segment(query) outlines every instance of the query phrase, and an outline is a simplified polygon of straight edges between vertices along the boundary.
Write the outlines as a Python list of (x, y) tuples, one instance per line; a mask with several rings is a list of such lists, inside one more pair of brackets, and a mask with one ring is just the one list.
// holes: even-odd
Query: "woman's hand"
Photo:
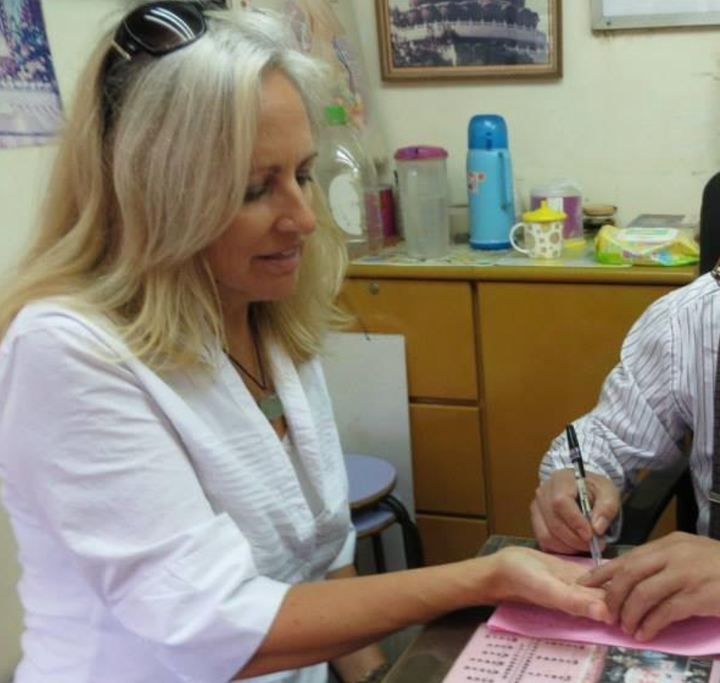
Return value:
[(623, 631), (639, 641), (650, 640), (669, 624), (693, 616), (720, 616), (720, 542), (708, 538), (676, 532), (639, 547), (592, 570), (581, 581), (586, 587), (604, 587), (607, 594), (606, 601), (614, 621), (618, 619)]
[(538, 551), (525, 548), (510, 547), (502, 550), (487, 558), (495, 563), (489, 587), (492, 602), (510, 601), (536, 604), (545, 607), (563, 611), (573, 615), (586, 617), (611, 624), (611, 616), (604, 599), (604, 589), (579, 585), (578, 580), (587, 573), (587, 568), (577, 563), (560, 559)]

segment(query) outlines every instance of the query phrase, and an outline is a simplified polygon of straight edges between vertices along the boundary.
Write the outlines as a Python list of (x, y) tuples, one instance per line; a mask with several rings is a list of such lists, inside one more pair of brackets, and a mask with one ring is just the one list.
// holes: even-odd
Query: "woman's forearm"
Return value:
[(289, 590), (268, 635), (254, 657), (238, 674), (238, 678), (246, 678), (280, 670), (297, 668), (343, 656), (359, 649), (411, 624), (424, 623), (448, 611), (489, 600), (490, 595), (477, 587), (492, 585), (493, 557), (435, 567), (386, 574), (296, 585)]
[(375, 642), (368, 645), (343, 656), (333, 658), (330, 663), (332, 668), (335, 673), (343, 683), (356, 683), (363, 680), (372, 672), (386, 665), (386, 659), (378, 643)]
[[(373, 672), (386, 665), (386, 659), (378, 643), (375, 642), (343, 656), (332, 659), (330, 663), (334, 672), (343, 683), (356, 683), (365, 679)], [(353, 578), (358, 576), (355, 566), (351, 564), (329, 572), (327, 578), (329, 580), (348, 578)]]
[(294, 586), (288, 592), (266, 638), (254, 656), (237, 676), (243, 678), (280, 670), (297, 668), (332, 659), (357, 650), (411, 624), (424, 623), (446, 612), (481, 604), (495, 604), (501, 601), (528, 602), (609, 623), (613, 620), (604, 599), (604, 589), (581, 586), (577, 580), (587, 572), (583, 566), (527, 548), (506, 548), (490, 556), (441, 566), (366, 577), (340, 579)]

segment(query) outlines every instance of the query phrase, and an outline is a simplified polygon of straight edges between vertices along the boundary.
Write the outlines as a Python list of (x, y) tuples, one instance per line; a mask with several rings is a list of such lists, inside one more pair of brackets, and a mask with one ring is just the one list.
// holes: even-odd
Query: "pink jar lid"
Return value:
[(443, 159), (448, 157), (448, 153), (445, 149), (441, 147), (422, 145), (410, 146), (398, 149), (395, 153), (394, 158), (398, 160), (406, 161), (415, 160)]

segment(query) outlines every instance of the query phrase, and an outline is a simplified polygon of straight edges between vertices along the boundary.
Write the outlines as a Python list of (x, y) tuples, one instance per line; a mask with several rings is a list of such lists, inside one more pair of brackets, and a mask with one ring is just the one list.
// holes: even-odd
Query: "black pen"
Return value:
[[(592, 524), (592, 511), (587, 492), (585, 472), (580, 448), (576, 433), (573, 424), (568, 424), (566, 429), (570, 458), (574, 470), (574, 474), (578, 492), (578, 496), (581, 510), (587, 520)], [(597, 536), (593, 533), (590, 543), (590, 552), (596, 567), (601, 563), (601, 554)]]

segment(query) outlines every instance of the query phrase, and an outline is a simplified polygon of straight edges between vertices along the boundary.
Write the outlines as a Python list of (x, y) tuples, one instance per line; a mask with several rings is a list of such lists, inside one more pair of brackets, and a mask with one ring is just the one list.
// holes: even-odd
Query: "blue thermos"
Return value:
[(503, 118), (498, 115), (476, 115), (471, 120), (469, 126), (469, 146), (467, 158), (467, 179), (468, 187), (470, 244), (473, 248), (493, 250), (506, 249), (511, 247), (509, 236), (510, 231), (515, 222), (514, 192), (511, 160), (509, 155), (507, 127)]

